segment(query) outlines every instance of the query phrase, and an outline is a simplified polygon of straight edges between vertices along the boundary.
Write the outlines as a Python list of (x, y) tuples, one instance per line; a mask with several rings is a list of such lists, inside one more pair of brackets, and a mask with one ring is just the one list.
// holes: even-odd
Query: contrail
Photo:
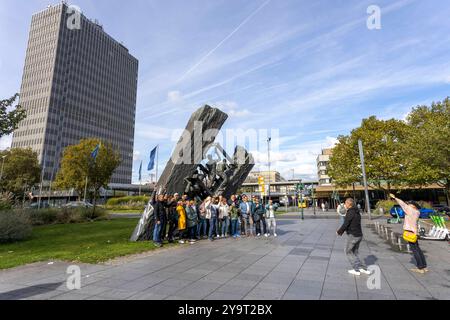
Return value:
[(219, 41), (218, 45), (211, 50), (204, 56), (193, 66), (177, 81), (177, 83), (181, 81), (193, 71), (201, 64), (211, 55), (219, 48), (238, 31), (243, 26), (255, 15), (271, 1), (272, 0), (267, 0), (245, 19), (228, 35), (220, 42)]

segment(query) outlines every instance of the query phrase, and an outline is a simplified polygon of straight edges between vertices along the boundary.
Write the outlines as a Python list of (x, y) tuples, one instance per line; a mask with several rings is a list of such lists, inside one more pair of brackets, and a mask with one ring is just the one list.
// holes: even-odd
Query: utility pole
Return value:
[[(0, 173), (0, 183), (1, 183), (3, 174), (4, 164), (5, 158), (8, 156), (4, 155), (2, 157), (2, 163)], [(0, 190), (2, 189), (2, 185), (0, 184)]]
[(270, 149), (271, 137), (269, 137), (267, 141), (268, 145), (268, 168), (269, 172), (268, 189), (268, 200), (271, 200), (271, 171), (270, 154)]
[(41, 205), (42, 194), (43, 182), (45, 172), (46, 168), (46, 154), (44, 154), (43, 161), (43, 166), (41, 174), (40, 185), (39, 197), (38, 202), (38, 209), (40, 209)]
[(365, 192), (365, 197), (366, 205), (365, 205), (367, 212), (369, 216), (369, 220), (371, 220), (371, 216), (370, 201), (369, 197), (367, 181), (365, 168), (365, 164), (363, 148), (363, 144), (361, 138), (358, 142), (359, 151), (361, 164), (363, 179), (364, 186)]

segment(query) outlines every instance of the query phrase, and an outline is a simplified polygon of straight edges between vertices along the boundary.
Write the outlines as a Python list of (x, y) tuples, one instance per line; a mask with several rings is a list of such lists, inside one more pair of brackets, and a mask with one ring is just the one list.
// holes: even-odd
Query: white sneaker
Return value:
[(258, 237), (262, 235), (260, 234), (259, 232), (257, 235)]
[(364, 274), (371, 275), (371, 271), (364, 269), (360, 268), (359, 271), (359, 272)]
[(349, 273), (353, 275), (358, 276), (361, 274), (359, 271), (352, 269), (353, 270), (348, 270), (348, 274)]
[(186, 242), (182, 240), (179, 240), (180, 245), (181, 244), (184, 244)]
[(265, 236), (266, 237), (270, 236), (266, 233)]
[(274, 233), (274, 237), (277, 237), (277, 235), (278, 234)]

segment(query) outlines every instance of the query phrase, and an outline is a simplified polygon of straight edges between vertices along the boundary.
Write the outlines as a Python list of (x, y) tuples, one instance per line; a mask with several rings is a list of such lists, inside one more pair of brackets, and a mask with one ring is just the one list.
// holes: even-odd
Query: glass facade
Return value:
[(29, 147), (38, 152), (41, 163), (45, 160), (45, 180), (55, 179), (64, 147), (78, 143), (82, 138), (98, 138), (112, 143), (120, 152), (122, 161), (113, 176), (111, 183), (131, 183), (138, 70), (138, 60), (132, 56), (124, 46), (109, 36), (98, 23), (91, 21), (81, 14), (80, 28), (72, 29), (67, 27), (67, 22), (73, 13), (68, 13), (67, 5), (59, 4), (33, 15), (31, 25), (21, 89), (20, 103), (27, 111), (27, 118), (21, 122), (18, 129), (14, 132), (12, 147)]

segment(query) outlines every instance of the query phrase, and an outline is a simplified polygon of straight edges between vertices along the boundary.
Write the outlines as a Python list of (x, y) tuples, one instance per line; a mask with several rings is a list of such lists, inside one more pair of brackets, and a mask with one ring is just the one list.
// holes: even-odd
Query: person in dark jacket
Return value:
[(166, 221), (166, 210), (164, 202), (164, 195), (158, 195), (156, 203), (154, 205), (154, 210), (155, 224), (153, 234), (153, 241), (157, 247), (163, 246), (162, 245), (162, 226), (165, 225)]
[(348, 198), (345, 202), (344, 205), (347, 211), (344, 222), (340, 228), (337, 232), (338, 236), (342, 236), (346, 231), (348, 236), (345, 252), (349, 261), (353, 268), (347, 272), (354, 275), (359, 275), (362, 273), (366, 274), (370, 274), (365, 265), (360, 259), (358, 255), (359, 247), (361, 242), (363, 238), (361, 223), (361, 215), (352, 198)]
[(254, 203), (255, 207), (253, 215), (253, 220), (255, 225), (256, 235), (257, 237), (261, 236), (261, 225), (262, 223), (263, 225), (264, 230), (264, 234), (266, 234), (266, 229), (264, 225), (262, 222), (264, 214), (265, 214), (265, 209), (263, 205), (260, 202), (258, 198), (255, 198)]
[(168, 217), (168, 224), (169, 228), (168, 233), (168, 239), (169, 243), (173, 243), (174, 241), (174, 235), (177, 229), (178, 225), (178, 213), (176, 209), (177, 208), (177, 204), (179, 200), (179, 196), (177, 193), (172, 196), (174, 197), (169, 198), (167, 203)]

